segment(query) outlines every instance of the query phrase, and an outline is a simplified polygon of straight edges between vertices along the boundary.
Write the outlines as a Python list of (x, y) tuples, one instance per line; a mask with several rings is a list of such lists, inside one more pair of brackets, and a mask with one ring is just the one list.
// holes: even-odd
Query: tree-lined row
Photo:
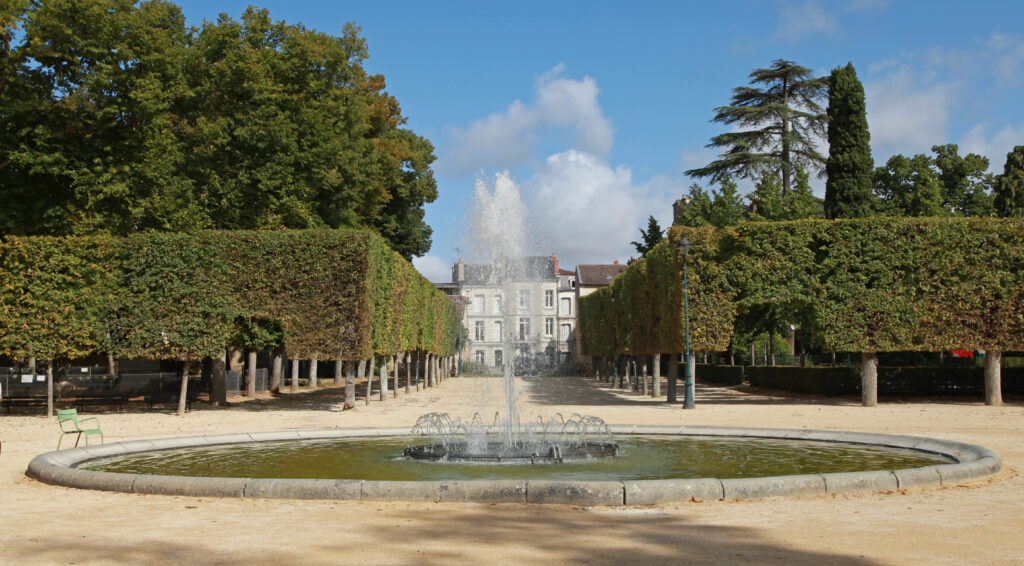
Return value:
[(826, 351), (862, 353), (864, 404), (875, 404), (876, 352), (914, 351), (981, 350), (986, 352), (986, 403), (1000, 404), (999, 367), (1002, 351), (1024, 349), (1024, 222), (1016, 219), (947, 218), (869, 218), (844, 220), (748, 223), (717, 230), (673, 227), (668, 238), (632, 266), (609, 287), (580, 300), (580, 324), (585, 354), (600, 356), (681, 352), (681, 300), (682, 260), (674, 246), (684, 232), (694, 246), (688, 257), (691, 346), (695, 352), (724, 351), (735, 328), (754, 327), (777, 332), (783, 325), (796, 324)]
[(205, 231), (193, 234), (151, 232), (119, 238), (110, 236), (10, 238), (0, 244), (0, 353), (16, 358), (67, 359), (105, 352), (117, 357), (173, 359), (189, 362), (221, 357), (228, 345), (287, 352), (291, 358), (357, 361), (415, 351), (446, 357), (454, 353), (459, 324), (455, 306), (377, 235), (364, 229), (289, 231)]

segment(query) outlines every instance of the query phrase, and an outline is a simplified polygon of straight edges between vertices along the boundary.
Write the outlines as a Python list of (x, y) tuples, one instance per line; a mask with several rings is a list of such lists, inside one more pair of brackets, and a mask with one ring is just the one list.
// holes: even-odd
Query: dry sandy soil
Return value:
[[(7, 564), (287, 564), (291, 566), (332, 563), (445, 565), (456, 563), (722, 564), (743, 563), (872, 565), (877, 564), (1024, 564), (1024, 426), (1024, 406), (1019, 401), (998, 408), (962, 401), (886, 402), (875, 408), (861, 408), (854, 399), (794, 398), (740, 388), (698, 387), (695, 411), (611, 389), (597, 381), (574, 378), (518, 380), (522, 420), (561, 413), (594, 414), (613, 424), (703, 425), (835, 429), (930, 436), (985, 445), (1003, 457), (1003, 472), (990, 480), (964, 485), (886, 493), (745, 501), (700, 501), (653, 507), (599, 508), (564, 506), (253, 500), (138, 495), (88, 491), (44, 485), (23, 475), (30, 458), (56, 447), (57, 421), (37, 416), (0, 415), (0, 524), (3, 528), (0, 562)], [(501, 383), (495, 379), (453, 378), (431, 389), (364, 406), (360, 398), (357, 410), (341, 411), (342, 391), (337, 388), (237, 401), (221, 410), (200, 405), (182, 418), (165, 409), (99, 414), (107, 441), (196, 434), (309, 428), (411, 426), (418, 415), (435, 410), (467, 417), (477, 410), (489, 415), (503, 404)]]

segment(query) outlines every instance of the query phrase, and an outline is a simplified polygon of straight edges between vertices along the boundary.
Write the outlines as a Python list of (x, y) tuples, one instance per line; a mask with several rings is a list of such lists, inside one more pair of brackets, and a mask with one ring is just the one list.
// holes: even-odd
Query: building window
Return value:
[(494, 333), (494, 337), (495, 341), (502, 341), (503, 337), (502, 330), (502, 321), (494, 321), (493, 324)]
[(563, 297), (561, 300), (561, 310), (560, 315), (567, 316), (572, 314), (571, 302), (571, 298), (567, 297)]
[(550, 308), (554, 307), (554, 290), (545, 290), (545, 302), (544, 304), (545, 308)]
[(503, 304), (502, 306), (503, 298), (501, 295), (496, 295), (494, 299), (495, 312), (499, 314), (503, 312)]
[(545, 333), (544, 331), (545, 336), (552, 336), (554, 328), (554, 319), (549, 317), (545, 319)]
[(527, 340), (529, 336), (530, 332), (530, 322), (529, 318), (519, 318), (519, 340)]
[(560, 339), (563, 341), (568, 341), (571, 331), (571, 324), (562, 324), (560, 327)]
[(484, 313), (485, 304), (485, 300), (484, 295), (476, 295), (473, 300), (474, 312), (478, 314)]
[(475, 350), (475, 355), (476, 363), (483, 365), (485, 364), (485, 351), (481, 350), (477, 350), (476, 352)]
[(502, 350), (496, 350), (494, 353), (494, 367), (502, 367), (503, 357)]
[(529, 308), (530, 304), (529, 289), (520, 289), (518, 292), (518, 304), (520, 308)]
[(474, 324), (474, 339), (477, 341), (485, 341), (484, 326), (485, 326), (483, 321), (476, 321)]

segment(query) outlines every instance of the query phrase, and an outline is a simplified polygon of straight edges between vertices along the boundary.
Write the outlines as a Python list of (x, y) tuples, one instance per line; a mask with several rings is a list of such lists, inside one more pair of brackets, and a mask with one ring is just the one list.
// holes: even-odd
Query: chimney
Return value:
[(613, 264), (615, 265), (619, 265), (619, 260), (614, 260)]
[(460, 258), (453, 268), (452, 276), (453, 278), (453, 283), (459, 284), (465, 280), (465, 266), (461, 258)]
[(554, 275), (557, 277), (559, 274), (559, 261), (556, 255), (552, 253), (552, 257), (554, 266)]

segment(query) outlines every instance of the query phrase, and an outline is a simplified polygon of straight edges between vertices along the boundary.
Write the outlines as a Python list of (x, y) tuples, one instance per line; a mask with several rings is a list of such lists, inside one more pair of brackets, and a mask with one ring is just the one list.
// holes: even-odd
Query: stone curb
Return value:
[(614, 434), (716, 436), (796, 439), (812, 441), (883, 445), (945, 455), (958, 462), (894, 471), (873, 471), (732, 479), (718, 478), (605, 481), (508, 480), (416, 481), (226, 478), (139, 475), (90, 471), (78, 468), (88, 461), (112, 455), (195, 446), (305, 439), (356, 438), (407, 435), (406, 428), (308, 430), (241, 433), (138, 440), (69, 449), (39, 454), (30, 463), (25, 475), (49, 484), (106, 491), (147, 494), (227, 497), (391, 501), (570, 504), (588, 506), (646, 505), (709, 499), (754, 499), (767, 497), (891, 491), (913, 487), (949, 485), (991, 477), (1001, 471), (1001, 461), (995, 453), (981, 446), (922, 437), (839, 431), (678, 426), (610, 425)]

